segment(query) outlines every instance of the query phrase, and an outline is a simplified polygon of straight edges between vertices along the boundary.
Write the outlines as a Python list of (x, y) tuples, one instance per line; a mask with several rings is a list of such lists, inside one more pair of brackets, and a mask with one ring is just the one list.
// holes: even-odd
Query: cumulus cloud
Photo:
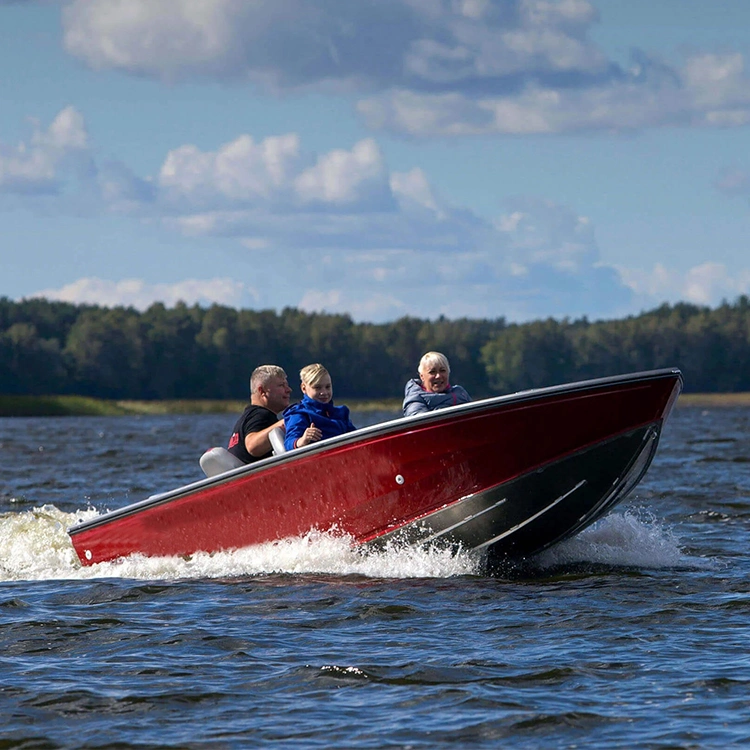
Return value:
[(338, 205), (379, 205), (381, 200), (389, 201), (390, 190), (385, 172), (382, 156), (376, 143), (371, 138), (358, 142), (351, 151), (337, 149), (320, 157), (315, 165), (298, 176), (295, 181), (295, 192), (304, 203), (316, 203)]
[[(296, 135), (289, 134), (258, 141), (245, 134), (209, 153), (188, 145), (170, 151), (139, 208), (148, 217), (161, 216), (165, 227), (193, 238), (231, 238), (244, 249), (246, 264), (261, 263), (264, 282), (257, 301), (272, 308), (285, 305), (347, 313), (369, 319), (385, 319), (403, 314), (505, 316), (520, 320), (542, 315), (579, 314), (629, 303), (632, 293), (613, 269), (602, 267), (591, 220), (555, 202), (529, 198), (508, 199), (505, 212), (490, 221), (465, 208), (452, 206), (438, 196), (421, 168), (391, 173), (375, 141), (366, 138), (350, 147), (317, 154), (305, 153)], [(137, 191), (130, 191), (132, 213), (138, 215)]]
[(308, 86), (333, 86), (352, 89), (406, 86), (420, 90), (440, 90), (463, 82), (489, 90), (515, 86), (514, 76), (532, 69), (536, 77), (600, 74), (608, 65), (602, 53), (585, 36), (597, 13), (586, 0), (551, 3), (546, 0), (507, 0), (501, 3), (478, 0), (365, 0), (353, 3), (348, 0), (276, 0), (272, 3), (249, 3), (244, 0), (163, 0), (157, 4), (147, 0), (74, 0), (63, 10), (66, 49), (95, 67), (114, 67), (134, 73), (169, 79), (199, 75), (228, 78), (245, 78), (275, 89)]
[(8, 193), (36, 194), (57, 192), (66, 177), (88, 162), (88, 137), (83, 117), (74, 107), (69, 106), (59, 112), (45, 130), (37, 120), (31, 120), (33, 131), (29, 139), (11, 147), (0, 142), (0, 191)]
[(38, 291), (33, 296), (79, 304), (95, 304), (108, 307), (123, 306), (144, 310), (157, 300), (170, 307), (181, 301), (187, 304), (209, 305), (213, 303), (237, 307), (248, 306), (257, 300), (257, 293), (251, 288), (230, 278), (218, 278), (205, 280), (187, 279), (174, 283), (163, 283), (151, 284), (139, 279), (126, 279), (114, 281), (97, 278), (83, 278), (58, 288), (51, 288)]
[[(668, 299), (710, 304), (750, 291), (750, 272), (732, 274), (721, 264), (703, 264), (684, 274), (658, 266), (651, 271), (603, 266), (591, 220), (566, 206), (538, 198), (506, 198), (503, 212), (489, 220), (441, 198), (421, 168), (391, 173), (377, 143), (370, 138), (319, 154), (306, 152), (297, 134), (289, 133), (258, 140), (246, 133), (210, 152), (186, 143), (167, 153), (155, 177), (139, 177), (123, 164), (110, 161), (92, 170), (104, 206), (137, 219), (160, 221), (166, 229), (205, 241), (228, 239), (235, 241), (235, 256), (246, 269), (262, 269), (262, 284), (251, 286), (227, 276), (154, 284), (139, 279), (113, 280), (86, 277), (60, 288), (40, 290), (39, 295), (70, 301), (145, 308), (154, 301), (279, 307), (290, 305), (307, 309), (349, 313), (360, 319), (383, 320), (403, 315), (492, 317), (502, 315), (517, 321), (550, 315), (613, 315)], [(6, 191), (33, 193), (60, 190), (70, 159), (90, 159), (85, 122), (78, 111), (68, 106), (45, 128), (36, 123), (29, 139), (14, 148), (4, 147), (0, 157), (0, 185)], [(736, 193), (747, 189), (747, 174), (737, 170), (723, 174), (719, 187)]]
[(155, 182), (161, 201), (179, 210), (247, 208), (252, 207), (285, 211), (303, 206), (326, 207), (329, 211), (371, 210), (388, 206), (392, 200), (382, 153), (373, 139), (365, 139), (355, 144), (350, 150), (338, 149), (317, 156), (301, 153), (299, 139), (296, 134), (269, 137), (258, 143), (246, 133), (213, 152), (204, 152), (193, 145), (184, 145), (168, 153)]
[(750, 123), (750, 77), (746, 74), (743, 55), (696, 55), (687, 59), (683, 67), (671, 68), (639, 53), (630, 68), (600, 79), (570, 86), (543, 84), (531, 77), (516, 91), (505, 94), (475, 94), (463, 90), (437, 93), (426, 93), (404, 88), (388, 90), (358, 101), (357, 109), (371, 127), (422, 136), (513, 134), (531, 135), (589, 131), (619, 132), (666, 126), (737, 127)]
[(750, 123), (750, 86), (745, 57), (739, 52), (714, 53), (696, 52), (675, 66), (635, 51), (627, 68), (607, 57), (588, 34), (599, 15), (589, 0), (503, 0), (318, 0), (276, 0), (272, 3), (251, 3), (244, 0), (127, 0), (72, 0), (63, 11), (65, 49), (93, 67), (114, 69), (164, 80), (203, 78), (247, 82), (266, 90), (348, 92), (360, 96), (356, 109), (369, 127), (422, 137), (504, 133), (539, 134), (592, 130), (617, 131), (666, 126), (737, 127)]
[(158, 184), (171, 200), (204, 205), (235, 203), (243, 204), (264, 202), (273, 197), (286, 197), (290, 187), (290, 176), (298, 171), (297, 165), (300, 161), (299, 140), (295, 133), (267, 138), (257, 144), (250, 135), (243, 135), (214, 152), (202, 152), (194, 145), (184, 145), (168, 153), (158, 176)]
[(406, 173), (393, 173), (390, 178), (390, 187), (394, 198), (402, 204), (417, 206), (439, 215), (439, 208), (437, 200), (424, 172), (418, 168), (414, 168)]
[(631, 289), (642, 306), (650, 307), (666, 301), (672, 302), (685, 301), (700, 305), (714, 306), (719, 304), (724, 300), (732, 300), (743, 294), (750, 294), (750, 269), (732, 273), (723, 263), (707, 262), (684, 271), (668, 268), (659, 262), (650, 270), (618, 267), (618, 271), (625, 285)]
[[(122, 163), (108, 162), (91, 169), (104, 208), (192, 238), (187, 250), (229, 240), (235, 248), (226, 257), (233, 280), (228, 277), (222, 257), (215, 256), (214, 278), (155, 284), (140, 279), (116, 280), (86, 277), (59, 288), (39, 290), (38, 295), (75, 302), (146, 307), (153, 301), (281, 307), (287, 305), (349, 313), (362, 319), (383, 320), (405, 314), (423, 316), (448, 315), (507, 316), (516, 320), (544, 315), (585, 314), (592, 306), (608, 310), (616, 303), (626, 304), (632, 292), (612, 269), (602, 267), (591, 221), (565, 206), (530, 198), (508, 200), (504, 212), (491, 220), (441, 199), (422, 168), (391, 172), (375, 140), (368, 139), (322, 153), (306, 153), (296, 133), (256, 140), (246, 133), (209, 152), (187, 143), (168, 152), (155, 176), (140, 177)], [(36, 171), (36, 188), (57, 183), (61, 155), (89, 151), (83, 121), (75, 110), (65, 110), (45, 129), (40, 129), (11, 155), (35, 165), (41, 160), (49, 169)], [(252, 287), (242, 282), (241, 271), (255, 280)]]
[(239, 62), (235, 58), (239, 50), (234, 40), (236, 36), (231, 26), (233, 18), (241, 13), (242, 0), (211, 0), (204, 2), (189, 0), (162, 0), (157, 3), (146, 0), (86, 0), (72, 3), (63, 8), (64, 44), (69, 51), (85, 60), (94, 68), (112, 67), (138, 74), (152, 74), (156, 71), (164, 79), (202, 71), (213, 74), (230, 71)]
[[(566, 206), (538, 198), (506, 198), (503, 212), (489, 220), (441, 198), (421, 168), (391, 173), (377, 143), (370, 138), (319, 154), (305, 151), (298, 135), (289, 133), (258, 140), (246, 133), (208, 152), (187, 143), (168, 152), (154, 177), (138, 177), (123, 163), (109, 162), (92, 169), (105, 208), (151, 222), (160, 221), (164, 228), (204, 242), (232, 239), (240, 268), (262, 270), (262, 283), (256, 287), (217, 273), (213, 279), (154, 284), (138, 279), (117, 281), (86, 277), (60, 288), (40, 290), (39, 295), (70, 301), (145, 308), (154, 301), (281, 307), (287, 305), (352, 314), (359, 319), (382, 320), (404, 315), (493, 317), (503, 315), (515, 321), (550, 315), (612, 315), (671, 299), (685, 299), (706, 304), (749, 291), (748, 274), (730, 274), (724, 266), (709, 263), (682, 274), (657, 266), (652, 272), (603, 266), (591, 220)], [(0, 161), (0, 185), (6, 191), (33, 193), (60, 190), (71, 158), (90, 158), (87, 132), (81, 114), (71, 107), (62, 110), (45, 129), (35, 122), (32, 136), (14, 148), (4, 147)], [(722, 188), (736, 192), (746, 189), (746, 174), (736, 171), (724, 174)]]
[[(378, 292), (365, 296), (352, 289), (342, 289), (328, 290), (310, 289), (303, 295), (298, 304), (299, 309), (309, 312), (322, 312), (349, 314), (356, 320), (393, 320), (408, 314), (415, 315), (415, 306), (408, 304), (397, 295), (386, 292)], [(427, 313), (419, 313), (420, 316), (428, 317)]]

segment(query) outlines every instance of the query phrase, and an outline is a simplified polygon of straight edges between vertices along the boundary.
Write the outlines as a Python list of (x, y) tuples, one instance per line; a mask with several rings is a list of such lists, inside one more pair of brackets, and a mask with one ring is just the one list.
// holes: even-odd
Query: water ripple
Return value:
[(345, 540), (318, 534), (220, 555), (196, 555), (187, 560), (133, 558), (83, 569), (64, 530), (72, 522), (198, 477), (196, 457), (204, 446), (222, 441), (228, 428), (226, 417), (173, 417), (0, 420), (6, 467), (0, 488), (0, 719), (3, 748), (232, 748), (257, 747), (352, 748), (739, 747), (750, 742), (747, 724), (750, 621), (750, 409), (677, 410), (666, 428), (659, 452), (633, 499), (576, 538), (489, 578), (475, 557), (397, 549), (373, 556), (358, 555)]

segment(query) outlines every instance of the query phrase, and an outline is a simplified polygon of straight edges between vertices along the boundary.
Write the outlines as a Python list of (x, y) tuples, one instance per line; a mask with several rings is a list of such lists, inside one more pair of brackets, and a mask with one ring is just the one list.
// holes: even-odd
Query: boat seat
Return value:
[[(212, 477), (216, 475), (245, 465), (240, 459), (223, 447), (213, 447), (205, 452), (200, 459), (200, 465), (207, 477)], [(284, 427), (275, 427), (268, 435), (274, 455), (279, 455), (285, 453), (286, 449), (284, 445), (285, 431)]]
[(282, 427), (276, 427), (270, 431), (268, 437), (275, 455), (280, 455), (286, 452), (286, 449), (284, 445), (285, 433), (285, 429)]
[(207, 477), (212, 477), (225, 472), (245, 465), (241, 460), (226, 449), (222, 447), (213, 447), (205, 452), (201, 457), (199, 462), (202, 469)]

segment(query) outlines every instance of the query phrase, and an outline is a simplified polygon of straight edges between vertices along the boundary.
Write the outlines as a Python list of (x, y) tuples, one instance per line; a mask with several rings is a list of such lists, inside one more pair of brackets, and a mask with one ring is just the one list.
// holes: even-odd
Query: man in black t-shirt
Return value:
[(250, 379), (250, 403), (238, 420), (229, 441), (228, 450), (245, 463), (251, 463), (272, 455), (272, 448), (268, 436), (271, 430), (278, 426), (283, 426), (284, 421), (276, 416), (289, 405), (291, 390), (288, 384), (287, 376), (282, 368), (274, 365), (262, 365), (254, 370)]

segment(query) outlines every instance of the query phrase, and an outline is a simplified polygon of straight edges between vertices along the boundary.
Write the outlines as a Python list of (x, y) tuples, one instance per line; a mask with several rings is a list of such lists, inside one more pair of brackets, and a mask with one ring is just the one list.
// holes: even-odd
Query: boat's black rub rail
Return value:
[(404, 417), (370, 426), (277, 456), (273, 456), (251, 464), (162, 493), (153, 495), (145, 499), (79, 523), (69, 528), (68, 532), (71, 536), (107, 523), (115, 519), (131, 515), (147, 508), (155, 507), (213, 486), (231, 481), (238, 476), (262, 471), (270, 466), (296, 460), (313, 453), (378, 438), (426, 424), (455, 420), (457, 415), (479, 413), (493, 409), (500, 405), (523, 404), (560, 395), (610, 388), (617, 385), (634, 384), (678, 376), (681, 390), (682, 378), (680, 371), (672, 367), (656, 370), (582, 381), (574, 383), (529, 390), (480, 400), (410, 417)]

